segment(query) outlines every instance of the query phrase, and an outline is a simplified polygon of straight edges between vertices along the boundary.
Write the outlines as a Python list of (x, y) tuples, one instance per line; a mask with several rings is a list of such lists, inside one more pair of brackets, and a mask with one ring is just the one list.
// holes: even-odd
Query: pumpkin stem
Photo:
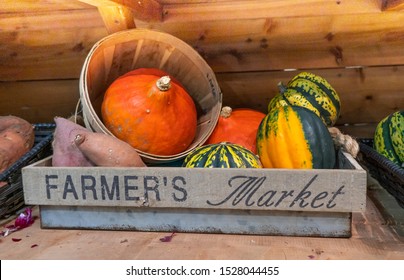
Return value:
[(278, 88), (281, 94), (283, 94), (287, 89), (287, 87), (281, 82), (278, 83)]
[(226, 106), (222, 108), (220, 115), (221, 117), (226, 118), (230, 117), (230, 116), (232, 112), (232, 108), (228, 106)]
[(156, 83), (156, 85), (160, 91), (168, 91), (171, 87), (171, 80), (169, 76), (162, 76)]

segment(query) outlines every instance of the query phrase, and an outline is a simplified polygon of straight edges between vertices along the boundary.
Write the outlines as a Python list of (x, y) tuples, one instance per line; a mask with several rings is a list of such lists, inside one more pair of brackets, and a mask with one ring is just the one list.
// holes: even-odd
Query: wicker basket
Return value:
[(140, 68), (157, 68), (166, 72), (179, 81), (186, 88), (196, 105), (198, 115), (196, 136), (188, 148), (183, 152), (169, 156), (152, 154), (137, 150), (145, 162), (158, 164), (171, 162), (182, 159), (195, 148), (203, 144), (213, 131), (219, 117), (222, 104), (222, 94), (213, 71), (203, 58), (189, 45), (183, 41), (167, 33), (143, 29), (132, 29), (111, 34), (97, 42), (90, 51), (84, 63), (80, 78), (80, 97), (82, 105), (85, 126), (92, 131), (99, 132), (114, 136), (103, 124), (101, 114), (101, 106), (104, 94), (109, 85), (118, 77), (132, 70)]
[(394, 196), (400, 206), (404, 209), (404, 169), (395, 164), (385, 157), (381, 155), (373, 149), (373, 139), (362, 139), (359, 141), (360, 149), (360, 157), (359, 162), (369, 171), (370, 175), (376, 179), (390, 194)]
[(0, 182), (6, 182), (6, 185), (0, 188), (0, 218), (4, 218), (15, 213), (24, 206), (24, 197), (23, 193), (21, 169), (26, 166), (46, 157), (52, 154), (51, 143), (53, 139), (53, 132), (55, 128), (55, 124), (51, 123), (34, 124), (35, 140), (33, 148), (6, 170), (0, 174)]

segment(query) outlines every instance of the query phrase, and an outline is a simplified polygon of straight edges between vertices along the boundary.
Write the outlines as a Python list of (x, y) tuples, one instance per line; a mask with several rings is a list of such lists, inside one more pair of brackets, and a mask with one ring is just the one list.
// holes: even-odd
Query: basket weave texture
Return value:
[(105, 92), (112, 83), (119, 77), (133, 70), (143, 68), (153, 68), (161, 70), (167, 73), (182, 84), (194, 101), (197, 111), (197, 130), (193, 141), (184, 151), (171, 155), (152, 154), (141, 150), (136, 150), (144, 161), (150, 164), (168, 163), (183, 159), (194, 149), (204, 143), (210, 135), (215, 127), (219, 117), (222, 105), (222, 93), (213, 71), (201, 55), (191, 46), (173, 35), (163, 32), (137, 28), (114, 33), (103, 38), (95, 44), (88, 54), (83, 66), (80, 77), (80, 99), (83, 111), (83, 118), (85, 125), (89, 130), (114, 136), (112, 132), (107, 129), (102, 120), (101, 108)]
[(37, 123), (39, 124), (34, 124), (35, 140), (33, 148), (7, 169), (0, 174), (0, 182), (6, 182), (6, 185), (0, 188), (0, 219), (14, 214), (24, 206), (24, 199), (22, 181), (22, 176), (21, 172), (22, 168), (48, 156), (51, 155), (52, 151), (51, 143), (53, 139), (53, 133), (56, 125), (52, 123)]
[(361, 139), (359, 144), (360, 146), (360, 157), (359, 162), (369, 171), (370, 175), (374, 178), (393, 196), (394, 196), (400, 206), (404, 209), (404, 169), (395, 164), (391, 161), (385, 157), (381, 155), (373, 149), (373, 139)]

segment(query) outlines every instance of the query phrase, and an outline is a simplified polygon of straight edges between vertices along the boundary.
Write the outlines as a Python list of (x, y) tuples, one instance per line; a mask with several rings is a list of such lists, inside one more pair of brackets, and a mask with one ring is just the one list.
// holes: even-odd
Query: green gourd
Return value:
[(400, 110), (393, 113), (381, 120), (378, 124), (375, 131), (374, 138), (374, 149), (379, 153), (387, 158), (391, 161), (400, 166), (403, 167), (404, 161), (404, 110)]
[(327, 126), (333, 126), (339, 117), (341, 104), (338, 94), (332, 86), (323, 78), (315, 74), (307, 72), (301, 72), (288, 82), (286, 86), (279, 82), (279, 87), (280, 93), (273, 97), (268, 105), (268, 113), (274, 108), (285, 105), (301, 106), (310, 110), (317, 114)]
[(190, 168), (263, 168), (259, 159), (254, 153), (240, 145), (227, 142), (220, 142), (222, 143), (210, 144), (198, 147), (190, 153), (185, 158), (183, 166)]

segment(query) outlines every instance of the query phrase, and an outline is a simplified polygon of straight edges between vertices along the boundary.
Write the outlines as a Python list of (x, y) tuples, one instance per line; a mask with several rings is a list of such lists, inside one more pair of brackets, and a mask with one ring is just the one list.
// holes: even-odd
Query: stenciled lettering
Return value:
[(138, 190), (138, 186), (136, 185), (132, 185), (131, 182), (133, 181), (137, 181), (138, 177), (136, 176), (124, 176), (124, 186), (125, 200), (132, 201), (138, 201), (140, 198), (137, 196), (131, 196), (131, 195), (130, 191), (134, 191)]
[(250, 192), (252, 192), (254, 187), (259, 189), (259, 186), (255, 186), (255, 184), (253, 184), (257, 179), (257, 177), (241, 176), (235, 176), (230, 179), (228, 183), (229, 187), (232, 188), (238, 184), (239, 180), (241, 180), (241, 183), (226, 197), (222, 200), (216, 203), (212, 202), (208, 200), (207, 204), (214, 206), (218, 206), (223, 204), (230, 200), (233, 196), (234, 198), (232, 204), (234, 206), (241, 202)]
[(335, 198), (339, 195), (341, 195), (345, 193), (341, 191), (343, 190), (342, 189), (346, 186), (341, 186), (336, 192), (332, 192), (333, 195), (329, 202), (327, 203), (326, 207), (328, 208), (332, 208), (336, 206), (336, 203), (334, 203)]
[(310, 193), (312, 192), (307, 190), (311, 184), (315, 181), (318, 176), (319, 175), (315, 175), (304, 187), (297, 196), (292, 202), (289, 207), (293, 207), (295, 203), (299, 200), (301, 200), (299, 205), (301, 209), (302, 208), (306, 208), (305, 207), (310, 204), (304, 200), (310, 197), (312, 193)]
[(207, 199), (206, 203), (211, 206), (222, 206), (226, 204), (233, 206), (241, 204), (247, 207), (267, 207), (277, 208), (282, 207), (302, 209), (311, 207), (310, 208), (314, 209), (323, 207), (332, 208), (336, 206), (335, 199), (340, 195), (344, 194), (343, 190), (344, 186), (339, 187), (338, 191), (318, 191), (311, 188), (318, 178), (318, 174), (315, 174), (301, 187), (295, 185), (291, 186), (283, 186), (280, 191), (276, 185), (271, 190), (271, 184), (265, 176), (261, 177), (245, 176), (234, 176), (228, 180), (228, 188), (229, 192), (216, 201)]
[[(186, 201), (187, 197), (187, 192), (185, 188), (186, 182), (185, 178), (181, 176), (175, 176), (172, 180), (172, 185), (173, 189), (179, 192), (179, 196), (181, 194), (183, 195), (181, 197), (177, 196), (177, 192), (173, 192), (172, 195), (174, 201), (181, 202)], [(178, 185), (178, 181), (181, 185), (181, 186)]]
[(286, 198), (289, 197), (293, 197), (294, 190), (289, 190), (291, 191), (281, 191), (281, 196), (275, 204), (275, 208), (276, 207)]
[(83, 200), (86, 200), (87, 198), (87, 191), (91, 191), (91, 192), (93, 195), (92, 199), (95, 200), (97, 200), (97, 193), (95, 188), (96, 186), (96, 180), (93, 176), (89, 175), (83, 175), (82, 177), (81, 175), (82, 196)]
[(213, 83), (213, 81), (209, 74), (206, 75), (206, 76), (208, 79), (212, 94), (214, 95), (212, 96), (217, 96), (218, 93), (217, 92), (215, 87)]
[(223, 204), (230, 200), (233, 197), (232, 205), (235, 206), (239, 204), (240, 202), (245, 201), (246, 206), (252, 206), (256, 202), (250, 202), (252, 197), (265, 181), (266, 177), (262, 177), (260, 178), (256, 177), (244, 176), (235, 176), (230, 179), (228, 183), (230, 188), (236, 187), (233, 191), (221, 201), (215, 203), (208, 200), (207, 204), (214, 206), (218, 206)]
[(160, 201), (160, 194), (158, 190), (159, 185), (159, 181), (157, 177), (155, 176), (145, 176), (144, 179), (144, 196), (147, 201), (149, 198), (149, 192), (153, 192), (155, 195), (155, 199), (158, 201)]
[(101, 196), (103, 200), (106, 200), (107, 195), (109, 200), (114, 200), (114, 196), (115, 196), (115, 200), (119, 201), (120, 199), (119, 179), (119, 177), (117, 176), (113, 176), (112, 178), (111, 189), (109, 186), (106, 176), (102, 175), (101, 175), (100, 179), (101, 183)]
[(58, 176), (56, 175), (46, 175), (45, 177), (45, 181), (46, 191), (47, 199), (51, 199), (51, 189), (57, 190), (58, 186), (57, 184), (51, 184), (51, 180), (55, 179), (56, 181), (58, 178)]
[[(227, 179), (217, 192), (190, 189), (187, 186), (187, 178), (182, 176), (171, 176), (145, 175), (141, 176), (133, 175), (124, 175), (86, 174), (77, 176), (71, 175), (61, 175), (57, 173), (44, 176), (46, 199), (58, 201), (76, 201), (80, 200), (91, 202), (95, 205), (111, 205), (110, 202), (123, 200), (123, 205), (162, 207), (167, 207), (176, 203), (186, 202), (190, 195), (204, 197), (204, 200), (198, 201), (199, 197), (192, 197), (192, 201), (196, 202), (194, 207), (229, 208), (259, 209), (264, 208), (285, 210), (326, 209), (338, 208), (338, 203), (345, 202), (342, 198), (345, 194), (345, 185), (323, 188), (321, 184), (327, 184), (326, 180), (319, 178), (321, 174), (312, 174), (298, 180), (284, 180), (277, 178), (273, 181), (267, 176), (247, 176), (255, 173), (234, 176)], [(138, 204), (144, 199), (151, 203)], [(285, 185), (285, 181), (289, 182), (289, 185)]]
[(319, 194), (314, 197), (310, 205), (311, 205), (311, 207), (315, 209), (315, 208), (319, 208), (323, 206), (324, 204), (325, 203), (321, 203), (317, 204), (315, 203), (323, 199), (328, 196), (328, 192), (320, 192)]
[[(143, 176), (129, 175), (124, 176), (115, 175), (111, 176), (105, 175), (94, 176), (93, 174), (86, 174), (77, 176), (71, 175), (60, 176), (56, 174), (44, 176), (46, 196), (47, 200), (55, 199), (55, 196), (61, 196), (57, 199), (69, 200), (72, 196), (76, 200), (99, 201), (97, 200), (108, 201), (139, 201), (141, 198), (147, 200), (151, 199), (157, 202), (162, 200), (162, 194), (164, 190), (164, 195), (171, 195), (172, 199), (177, 202), (182, 202), (186, 201), (188, 194), (186, 188), (186, 179), (182, 176), (175, 176), (171, 178), (164, 176), (147, 175)], [(172, 191), (166, 189), (169, 187)], [(59, 188), (63, 191), (58, 191)]]
[(72, 193), (75, 199), (78, 200), (78, 195), (75, 188), (71, 175), (67, 175), (66, 177), (64, 189), (63, 194), (63, 199), (66, 199), (68, 193)]

